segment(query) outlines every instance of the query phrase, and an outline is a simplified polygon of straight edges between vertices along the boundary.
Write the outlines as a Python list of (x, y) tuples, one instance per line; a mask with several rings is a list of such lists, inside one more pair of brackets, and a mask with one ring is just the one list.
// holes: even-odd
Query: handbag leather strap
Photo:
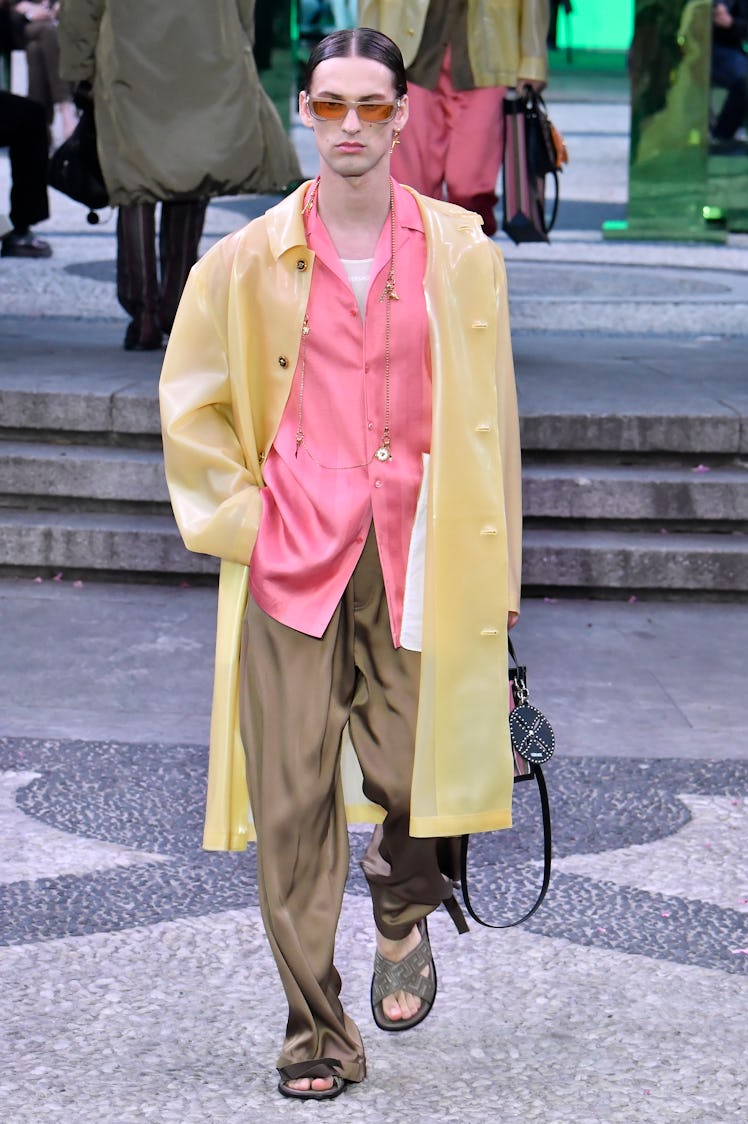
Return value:
[[(532, 907), (519, 918), (511, 922), (499, 923), (488, 922), (479, 916), (471, 902), (468, 884), (467, 864), (470, 835), (462, 835), (460, 854), (462, 896), (466, 910), (473, 919), (482, 926), (497, 929), (502, 929), (516, 926), (529, 919), (538, 909), (544, 900), (550, 882), (552, 855), (552, 838), (550, 808), (546, 783), (540, 765), (534, 764), (532, 768), (532, 774), (537, 781), (540, 797), (544, 838), (544, 866), (542, 884), (538, 895)], [(512, 655), (516, 662), (510, 640), (509, 644)]]

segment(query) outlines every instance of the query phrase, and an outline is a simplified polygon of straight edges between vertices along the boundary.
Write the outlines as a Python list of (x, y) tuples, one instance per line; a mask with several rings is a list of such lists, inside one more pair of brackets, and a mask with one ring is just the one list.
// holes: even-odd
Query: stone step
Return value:
[(33, 496), (120, 502), (168, 503), (169, 499), (164, 474), (161, 450), (96, 446), (48, 444), (4, 440), (0, 445), (0, 493), (9, 496)]
[[(718, 401), (691, 403), (689, 397), (665, 394), (653, 404), (642, 387), (642, 408), (622, 412), (618, 403), (600, 400), (602, 393), (591, 374), (587, 371), (589, 386), (559, 407), (559, 398), (565, 398), (562, 383), (554, 394), (536, 386), (532, 369), (524, 373), (518, 365), (522, 445), (527, 452), (539, 451), (668, 453), (696, 455), (748, 453), (748, 429), (740, 412)], [(137, 435), (155, 440), (161, 435), (157, 393), (158, 371), (153, 372), (149, 383), (141, 381), (96, 387), (90, 378), (81, 379), (79, 386), (72, 380), (54, 377), (30, 390), (24, 385), (0, 385), (0, 423), (5, 431), (64, 434), (84, 443), (94, 435)]]
[(662, 534), (620, 531), (555, 530), (544, 528), (528, 528), (524, 535), (523, 587), (560, 588), (587, 590), (654, 590), (741, 593), (748, 593), (748, 536), (741, 534), (698, 534), (680, 533)]
[[(621, 465), (532, 463), (526, 459), (522, 470), (525, 518), (655, 521), (738, 522), (748, 520), (748, 466), (718, 466), (672, 467), (650, 464)], [(47, 444), (7, 440), (0, 445), (0, 495), (54, 498), (60, 501), (82, 499), (101, 502), (169, 504), (160, 450), (99, 446)]]
[(184, 547), (171, 515), (129, 515), (104, 512), (21, 511), (14, 509), (0, 509), (0, 567), (13, 570), (53, 569), (82, 572), (126, 573), (130, 575), (189, 575), (218, 573), (218, 563), (214, 558), (189, 552)]
[(661, 410), (641, 413), (592, 412), (524, 409), (520, 421), (521, 442), (524, 451), (567, 452), (707, 455), (714, 454), (735, 456), (748, 453), (748, 434), (742, 418), (728, 411), (720, 413), (670, 413), (664, 403)]
[(10, 430), (79, 434), (84, 441), (91, 434), (111, 434), (160, 436), (160, 420), (157, 394), (158, 372), (155, 371), (150, 385), (139, 381), (127, 382), (124, 378), (119, 386), (97, 386), (91, 378), (81, 379), (78, 386), (73, 378), (51, 377), (35, 379), (33, 389), (25, 385), (0, 385), (0, 418), (3, 429)]
[[(525, 534), (523, 585), (527, 588), (573, 588), (583, 590), (688, 590), (748, 593), (748, 537), (738, 534), (658, 534), (617, 531), (564, 531), (530, 527)], [(176, 576), (217, 574), (218, 564), (214, 558), (185, 551), (170, 515), (117, 515), (109, 513), (34, 512), (0, 508), (0, 567), (12, 571), (57, 570), (91, 573)]]
[(748, 466), (717, 466), (669, 467), (651, 463), (626, 465), (533, 464), (526, 460), (523, 467), (523, 497), (525, 518), (576, 519), (714, 523), (726, 521), (734, 523), (748, 520)]

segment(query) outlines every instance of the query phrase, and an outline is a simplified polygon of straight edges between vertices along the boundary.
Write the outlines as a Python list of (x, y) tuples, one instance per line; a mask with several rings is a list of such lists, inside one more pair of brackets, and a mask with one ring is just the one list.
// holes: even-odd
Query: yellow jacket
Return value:
[[(513, 766), (508, 733), (506, 612), (519, 606), (521, 546), (521, 489), (518, 421), (510, 339), (506, 278), (501, 252), (482, 232), (477, 215), (418, 195), (427, 241), (427, 263), (424, 281), (432, 358), (433, 416), (420, 693), (412, 799), (411, 833), (416, 836), (459, 835), (510, 826)], [(274, 439), (291, 388), (315, 257), (306, 244), (302, 215), (303, 186), (267, 213), (213, 247), (191, 271), (164, 360), (160, 389), (165, 466), (175, 516), (187, 548), (221, 558), (205, 846), (209, 849), (243, 849), (252, 835), (242, 746), (238, 726), (238, 672), (241, 624), (247, 596), (247, 570), (261, 514), (262, 463)], [(350, 820), (381, 820), (381, 810), (365, 802), (356, 760), (348, 745), (341, 771)]]
[[(542, 80), (547, 79), (547, 38), (549, 26), (549, 0), (468, 0), (468, 53), (475, 83), (477, 87), (515, 86), (518, 77)], [(430, 0), (359, 0), (359, 25), (376, 29), (388, 35), (400, 47), (407, 70), (414, 60), (421, 40)]]

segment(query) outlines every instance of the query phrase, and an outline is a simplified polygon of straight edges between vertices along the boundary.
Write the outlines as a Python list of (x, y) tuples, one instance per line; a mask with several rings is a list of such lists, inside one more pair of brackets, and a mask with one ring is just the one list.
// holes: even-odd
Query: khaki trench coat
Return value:
[[(468, 52), (475, 83), (477, 87), (515, 86), (518, 77), (542, 80), (547, 79), (547, 38), (549, 26), (549, 0), (468, 0)], [(407, 69), (414, 61), (422, 36), (430, 0), (359, 0), (359, 25), (376, 29), (388, 35), (400, 48)]]
[[(457, 207), (417, 195), (428, 243), (424, 284), (432, 360), (433, 414), (420, 695), (412, 796), (411, 834), (417, 837), (455, 835), (510, 827), (513, 766), (508, 733), (507, 610), (519, 608), (521, 543), (521, 481), (517, 414), (505, 273), (501, 252), (482, 232), (478, 217)], [(160, 394), (166, 475), (175, 516), (187, 548), (221, 558), (208, 797), (204, 844), (208, 849), (242, 849), (252, 836), (242, 746), (238, 726), (238, 670), (241, 624), (247, 596), (247, 570), (261, 515), (262, 464), (276, 434), (294, 376), (315, 256), (307, 247), (301, 211), (304, 186), (260, 218), (220, 242), (191, 270), (162, 367)], [(349, 819), (373, 822), (381, 818), (381, 810), (365, 802), (356, 759), (348, 746), (341, 768)]]
[(92, 81), (100, 163), (112, 205), (280, 190), (301, 177), (297, 159), (278, 115), (260, 83), (252, 53), (254, 33), (254, 0), (73, 0), (62, 0), (59, 21), (62, 76), (71, 81)]

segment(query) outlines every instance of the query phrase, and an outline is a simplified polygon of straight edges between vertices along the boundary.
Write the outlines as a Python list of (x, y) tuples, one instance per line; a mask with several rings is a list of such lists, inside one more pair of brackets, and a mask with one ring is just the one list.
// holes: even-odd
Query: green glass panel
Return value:
[(708, 124), (709, 112), (712, 0), (636, 0), (634, 34), (630, 59), (631, 79), (631, 135), (628, 220), (624, 231), (618, 225), (605, 224), (603, 234), (610, 238), (724, 241), (724, 231), (704, 223), (703, 209), (707, 201)]
[(728, 231), (744, 233), (748, 232), (748, 155), (730, 154), (728, 155), (711, 155), (708, 160), (707, 203), (704, 209), (707, 222), (721, 221)]
[(561, 4), (557, 27), (558, 47), (564, 49), (606, 51), (627, 51), (631, 43), (633, 28), (633, 14), (634, 6), (632, 0), (571, 0), (571, 10), (567, 17), (564, 4)]

